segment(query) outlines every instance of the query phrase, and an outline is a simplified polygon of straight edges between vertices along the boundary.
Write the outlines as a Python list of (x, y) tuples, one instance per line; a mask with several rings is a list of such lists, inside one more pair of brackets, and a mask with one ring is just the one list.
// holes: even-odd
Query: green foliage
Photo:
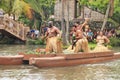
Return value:
[(63, 49), (67, 49), (70, 45), (63, 45), (62, 47)]
[(28, 26), (32, 25), (34, 24), (30, 24), (30, 23), (34, 22), (30, 20), (24, 15), (20, 15), (19, 19), (17, 20), (21, 22), (22, 22)]
[(11, 14), (12, 13), (13, 3), (14, 5), (14, 0), (0, 0), (0, 8), (2, 8), (6, 13)]
[(42, 54), (46, 54), (45, 50), (41, 50), (39, 47), (38, 49), (26, 51), (25, 54), (37, 54), (35, 55)]
[(116, 46), (114, 47), (119, 46), (120, 46), (120, 42), (119, 38), (115, 37), (111, 37), (110, 40), (110, 45), (112, 46)]
[(20, 0), (15, 0), (14, 2), (12, 11), (17, 15), (20, 16), (18, 15), (22, 14), (23, 8), (22, 4)]
[(89, 45), (90, 50), (92, 50), (96, 47), (96, 43), (92, 42), (89, 42), (88, 47)]
[(39, 13), (41, 16), (43, 20), (45, 20), (49, 18), (49, 16), (53, 14), (54, 12), (54, 8), (55, 0), (24, 0), (31, 5), (32, 9)]
[[(110, 0), (79, 0), (79, 2), (81, 5), (85, 5), (89, 7), (94, 10), (99, 12), (105, 14), (107, 7), (108, 4)], [(118, 23), (120, 23), (120, 15), (119, 17), (120, 13), (120, 0), (114, 0), (114, 12), (112, 17), (110, 17)]]
[(89, 0), (79, 0), (79, 3), (82, 5), (86, 5), (86, 7), (89, 3)]
[(89, 6), (93, 9), (102, 13), (105, 13), (107, 8), (107, 3), (108, 5), (109, 0), (93, 0), (89, 1)]
[(112, 19), (113, 19), (119, 23), (120, 23), (120, 0), (114, 0), (114, 13), (112, 17)]
[(27, 43), (29, 44), (36, 45), (44, 45), (45, 43), (43, 40), (39, 39), (35, 40), (31, 39), (29, 39)]
[(45, 54), (45, 52), (38, 52), (30, 50), (25, 53), (27, 54), (37, 54), (35, 55), (40, 54)]

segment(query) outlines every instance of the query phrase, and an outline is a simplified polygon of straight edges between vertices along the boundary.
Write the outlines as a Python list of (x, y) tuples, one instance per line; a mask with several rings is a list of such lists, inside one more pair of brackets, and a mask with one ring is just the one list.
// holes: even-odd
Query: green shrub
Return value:
[(115, 37), (111, 37), (110, 40), (110, 44), (109, 42), (110, 45), (115, 47), (116, 45), (116, 47), (119, 46), (120, 46), (120, 42), (119, 38)]
[(89, 42), (88, 45), (91, 50), (92, 50), (96, 47), (96, 43), (93, 42)]
[(46, 43), (42, 40), (40, 39), (32, 40), (34, 39), (30, 39), (26, 42), (29, 44), (36, 45), (44, 45)]

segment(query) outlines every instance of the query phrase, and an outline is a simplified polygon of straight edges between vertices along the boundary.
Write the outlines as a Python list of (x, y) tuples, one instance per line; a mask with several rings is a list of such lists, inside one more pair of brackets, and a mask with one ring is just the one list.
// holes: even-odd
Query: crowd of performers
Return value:
[[(88, 52), (86, 53), (91, 52), (98, 52), (105, 51), (109, 51), (109, 49), (108, 48), (103, 45), (106, 44), (110, 42), (108, 38), (104, 35), (103, 34), (102, 30), (101, 32), (100, 30), (99, 35), (97, 35), (96, 39), (97, 45), (94, 50), (90, 50), (90, 48), (88, 46), (88, 40), (85, 34), (85, 31), (87, 31), (91, 32), (91, 29), (90, 31), (88, 24), (87, 26), (89, 19), (85, 19), (85, 21), (81, 24), (75, 23), (73, 27), (72, 28), (71, 32), (70, 33), (72, 40), (72, 45), (70, 47), (69, 46), (67, 50), (71, 50), (75, 53), (77, 53), (81, 51), (84, 52)], [(45, 37), (44, 37), (46, 40), (46, 52), (49, 53), (53, 52), (58, 53), (62, 53), (62, 45), (61, 34), (62, 34), (60, 30), (56, 27), (54, 26), (52, 21), (49, 21), (48, 24), (48, 28), (45, 33)], [(91, 33), (89, 33), (89, 35), (94, 35)], [(84, 32), (83, 30), (84, 27)], [(89, 38), (91, 38), (90, 36)]]

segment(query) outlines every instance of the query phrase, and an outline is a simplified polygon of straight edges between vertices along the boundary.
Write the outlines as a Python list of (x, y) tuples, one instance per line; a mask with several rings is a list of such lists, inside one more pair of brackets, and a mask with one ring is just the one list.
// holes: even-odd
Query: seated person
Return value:
[(97, 45), (93, 51), (94, 52), (99, 52), (110, 51), (108, 48), (103, 45), (106, 44), (110, 42), (108, 38), (105, 36), (104, 36), (102, 31), (100, 31), (99, 34), (96, 39)]

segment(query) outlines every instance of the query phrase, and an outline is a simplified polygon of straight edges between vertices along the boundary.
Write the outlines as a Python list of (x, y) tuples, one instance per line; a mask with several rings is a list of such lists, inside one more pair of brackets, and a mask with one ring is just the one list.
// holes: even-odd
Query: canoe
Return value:
[(73, 66), (83, 64), (90, 64), (102, 62), (111, 61), (115, 59), (119, 59), (120, 57), (120, 53), (115, 53), (110, 51), (108, 52), (102, 52), (90, 53), (86, 53), (72, 54), (59, 54), (53, 57), (43, 57), (31, 58), (29, 59), (29, 63), (30, 65), (34, 65), (40, 68), (49, 67), (58, 67)]
[(23, 62), (23, 57), (25, 56), (21, 55), (18, 55), (14, 56), (0, 56), (0, 65), (21, 65)]
[(63, 54), (65, 53), (57, 54), (58, 53), (54, 54), (28, 54), (21, 52), (17, 53), (20, 55), (23, 55), (24, 56), (23, 60), (29, 61), (30, 58), (38, 58), (49, 57), (62, 56), (66, 57), (67, 58), (75, 58), (73, 57), (80, 58), (78, 57), (83, 58), (87, 58), (92, 57), (90, 58), (95, 57), (100, 56), (98, 57), (103, 56), (105, 56), (110, 55), (108, 56), (113, 55), (113, 52), (111, 51), (108, 52), (98, 52), (94, 53), (96, 52), (90, 53), (86, 53), (82, 52), (75, 54)]
[(43, 57), (53, 57), (57, 55), (55, 54), (28, 54), (21, 52), (17, 53), (20, 55), (21, 55), (25, 56), (23, 58), (24, 61), (29, 61), (30, 58), (34, 58)]

